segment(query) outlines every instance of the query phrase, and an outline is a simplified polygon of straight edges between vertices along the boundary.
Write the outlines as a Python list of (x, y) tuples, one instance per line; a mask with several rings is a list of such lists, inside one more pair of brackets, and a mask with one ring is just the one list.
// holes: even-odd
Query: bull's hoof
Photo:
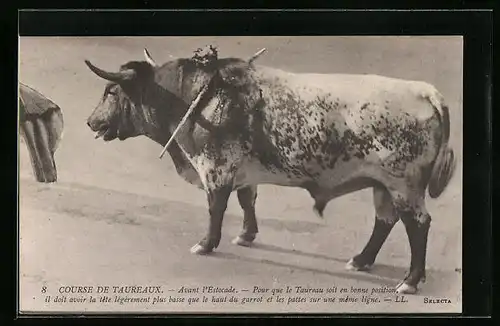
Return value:
[(396, 293), (401, 294), (415, 294), (417, 291), (417, 287), (406, 283), (403, 281), (396, 286)]
[(191, 254), (204, 255), (211, 253), (213, 250), (213, 248), (204, 246), (198, 243), (197, 242), (190, 250)]
[(361, 265), (355, 262), (354, 258), (351, 258), (347, 264), (345, 265), (345, 269), (353, 271), (367, 271), (371, 269), (372, 265), (373, 264), (367, 264)]
[(244, 239), (246, 238), (242, 236), (238, 236), (232, 240), (232, 243), (241, 246), (248, 247), (252, 245), (253, 243), (253, 239)]

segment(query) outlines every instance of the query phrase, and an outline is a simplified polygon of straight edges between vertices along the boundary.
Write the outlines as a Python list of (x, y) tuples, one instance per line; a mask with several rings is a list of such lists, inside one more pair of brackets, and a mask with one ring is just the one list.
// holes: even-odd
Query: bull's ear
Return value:
[(89, 60), (85, 60), (86, 65), (88, 66), (90, 70), (96, 74), (98, 76), (109, 81), (119, 83), (132, 80), (137, 76), (137, 72), (133, 69), (130, 69), (124, 70), (117, 72), (108, 72), (97, 67), (92, 64)]

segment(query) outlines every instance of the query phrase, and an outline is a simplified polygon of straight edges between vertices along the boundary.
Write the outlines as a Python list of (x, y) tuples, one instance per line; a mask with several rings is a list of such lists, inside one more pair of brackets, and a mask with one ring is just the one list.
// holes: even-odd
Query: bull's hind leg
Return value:
[(373, 189), (374, 202), (376, 211), (375, 222), (371, 236), (361, 253), (352, 258), (346, 265), (346, 269), (353, 270), (367, 270), (371, 268), (382, 246), (398, 219), (398, 218), (395, 212), (390, 193), (383, 186), (375, 186)]
[(218, 247), (221, 237), (221, 233), (223, 217), (227, 207), (228, 200), (232, 191), (232, 186), (223, 186), (213, 189), (207, 189), (207, 196), (209, 207), (209, 215), (210, 213), (209, 225), (206, 236), (199, 242), (191, 248), (191, 252), (195, 254), (207, 254), (213, 251), (213, 249)]
[[(411, 253), (411, 258), (410, 269), (406, 277), (397, 285), (396, 290), (399, 293), (405, 293), (412, 294), (416, 292), (419, 281), (425, 281), (425, 270), (428, 232), (430, 228), (431, 218), (425, 207), (424, 198), (425, 192), (420, 190), (418, 194), (412, 194), (409, 196), (401, 196), (401, 194), (393, 194), (393, 200), (397, 212), (405, 226), (409, 241)], [(414, 196), (417, 198), (412, 198)]]
[(255, 204), (257, 196), (257, 186), (250, 186), (248, 187), (242, 188), (237, 191), (237, 194), (240, 206), (241, 206), (244, 212), (243, 228), (241, 232), (233, 241), (233, 243), (238, 245), (245, 246), (250, 246), (255, 239), (258, 232), (258, 229), (255, 211)]

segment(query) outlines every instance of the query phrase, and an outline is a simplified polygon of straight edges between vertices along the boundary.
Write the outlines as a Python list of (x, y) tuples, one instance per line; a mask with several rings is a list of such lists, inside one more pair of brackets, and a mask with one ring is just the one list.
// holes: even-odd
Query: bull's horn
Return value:
[(101, 69), (93, 65), (90, 61), (86, 60), (85, 61), (86, 65), (88, 66), (90, 70), (100, 77), (107, 80), (119, 83), (120, 82), (133, 79), (136, 75), (136, 71), (132, 69), (125, 70), (117, 72), (108, 72)]
[(251, 63), (256, 59), (264, 52), (266, 51), (266, 48), (263, 48), (260, 50), (251, 57), (248, 60), (249, 63)]
[(149, 52), (145, 47), (144, 50), (144, 54), (146, 62), (148, 62), (151, 66), (156, 67), (158, 66), (154, 60), (152, 58)]

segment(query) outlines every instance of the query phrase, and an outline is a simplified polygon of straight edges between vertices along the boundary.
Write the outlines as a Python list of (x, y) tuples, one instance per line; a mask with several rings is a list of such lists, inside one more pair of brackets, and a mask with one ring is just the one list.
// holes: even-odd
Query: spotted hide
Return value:
[(57, 181), (57, 169), (54, 154), (57, 149), (61, 139), (64, 126), (63, 116), (60, 107), (40, 93), (25, 84), (20, 83), (19, 88), (19, 123), (20, 133), (27, 147), (29, 154), (34, 176), (38, 182), (49, 183)]
[(207, 194), (210, 217), (206, 236), (190, 250), (197, 254), (207, 254), (219, 245), (223, 217), (231, 191), (266, 184), (305, 188), (315, 200), (314, 210), (321, 215), (327, 202), (336, 197), (368, 187), (373, 188), (376, 217), (373, 232), (363, 251), (346, 264), (349, 269), (363, 270), (370, 267), (395, 223), (401, 218), (408, 233), (411, 250), (410, 272), (397, 287), (399, 293), (415, 293), (419, 282), (425, 278), (425, 260), (428, 234), (431, 218), (425, 207), (426, 188), (432, 198), (439, 197), (453, 175), (455, 163), (453, 151), (448, 145), (450, 130), (448, 109), (441, 95), (433, 86), (423, 82), (408, 81), (372, 75), (310, 74), (297, 74), (257, 65), (245, 60), (234, 58), (215, 59), (201, 63), (194, 58), (173, 60), (157, 68), (146, 62), (130, 62), (122, 66), (118, 72), (106, 72), (86, 61), (88, 67), (97, 75), (109, 81), (100, 103), (88, 119), (89, 127), (107, 140), (145, 135), (164, 145), (183, 117), (189, 105), (204, 86), (208, 88), (192, 115), (175, 138), (175, 145), (196, 172), (202, 187)]

